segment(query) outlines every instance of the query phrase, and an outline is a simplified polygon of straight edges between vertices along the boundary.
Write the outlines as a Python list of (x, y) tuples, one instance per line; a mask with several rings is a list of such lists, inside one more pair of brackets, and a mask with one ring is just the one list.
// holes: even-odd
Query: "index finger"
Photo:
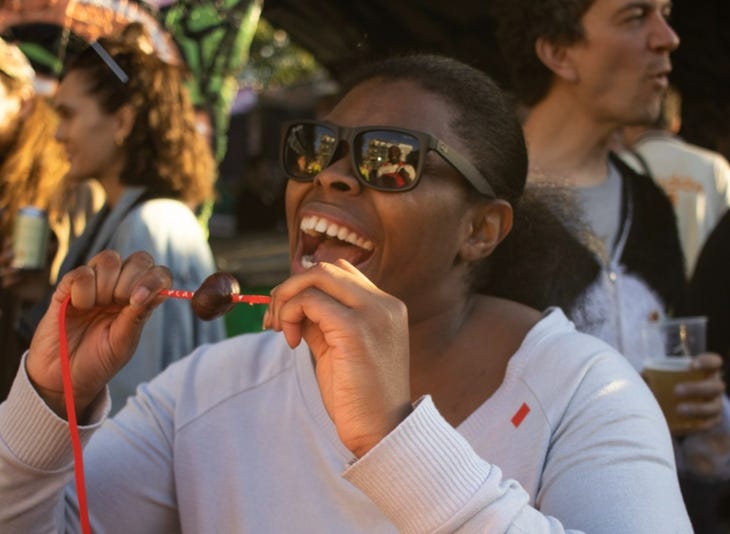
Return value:
[(725, 385), (718, 373), (711, 373), (703, 379), (699, 380), (679, 383), (675, 388), (675, 395), (681, 398), (704, 398), (709, 399), (714, 398), (718, 398), (725, 392)]
[(363, 295), (381, 291), (369, 279), (347, 261), (340, 259), (333, 263), (321, 262), (311, 267), (303, 273), (290, 277), (272, 290), (272, 305), (275, 301), (283, 302), (306, 289), (312, 287), (316, 288), (334, 298), (346, 306), (352, 307), (362, 300)]
[(114, 291), (114, 301), (128, 303), (142, 306), (154, 301), (155, 303), (163, 301), (165, 297), (159, 294), (162, 289), (169, 289), (172, 285), (172, 274), (167, 267), (155, 264), (153, 259), (147, 252), (136, 252), (128, 257), (123, 264)]
[(703, 370), (708, 372), (715, 371), (719, 371), (723, 365), (723, 358), (717, 353), (706, 352), (693, 357), (691, 365), (693, 369)]

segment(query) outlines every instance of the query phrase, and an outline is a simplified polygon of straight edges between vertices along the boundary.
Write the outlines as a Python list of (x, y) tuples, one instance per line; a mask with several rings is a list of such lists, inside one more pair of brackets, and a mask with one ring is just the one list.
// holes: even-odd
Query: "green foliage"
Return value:
[(62, 64), (58, 57), (52, 52), (39, 43), (31, 42), (19, 43), (19, 47), (30, 60), (35, 64), (44, 66), (48, 71), (58, 75), (62, 69)]
[(321, 76), (323, 72), (322, 68), (316, 61), (312, 54), (293, 43), (286, 32), (275, 28), (266, 20), (260, 19), (250, 47), (249, 60), (239, 76), (240, 82), (257, 90), (291, 86), (310, 81)]
[(261, 10), (261, 0), (219, 0), (214, 2), (202, 3), (197, 0), (180, 0), (161, 13), (163, 23), (180, 47), (185, 60), (193, 75), (191, 90), (193, 102), (208, 111), (213, 124), (216, 157), (220, 161), (225, 153), (229, 109), (238, 88), (236, 78), (248, 58), (248, 51)]

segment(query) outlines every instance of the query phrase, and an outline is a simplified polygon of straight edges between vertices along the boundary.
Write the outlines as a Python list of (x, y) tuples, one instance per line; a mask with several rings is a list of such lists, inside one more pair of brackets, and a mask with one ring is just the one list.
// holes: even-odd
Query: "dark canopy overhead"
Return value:
[[(274, 25), (287, 31), (294, 41), (311, 51), (335, 78), (341, 78), (355, 62), (397, 51), (418, 50), (436, 52), (456, 57), (487, 72), (504, 86), (508, 85), (506, 70), (500, 58), (495, 37), (495, 22), (489, 17), (490, 0), (264, 0), (262, 15)], [(683, 94), (684, 101), (682, 134), (689, 140), (724, 153), (730, 157), (730, 37), (727, 28), (730, 23), (730, 3), (726, 0), (708, 0), (700, 3), (689, 0), (674, 0), (672, 23), (682, 42), (673, 59), (675, 66), (672, 79)]]
[(367, 0), (352, 1), (336, 0), (264, 0), (262, 16), (274, 25), (287, 31), (294, 41), (310, 51), (335, 77), (340, 77), (354, 62), (394, 52), (420, 50), (440, 53), (456, 57), (488, 71), (499, 79), (503, 70), (498, 64), (497, 46), (494, 37), (494, 24), (487, 13), (489, 4), (487, 0)]

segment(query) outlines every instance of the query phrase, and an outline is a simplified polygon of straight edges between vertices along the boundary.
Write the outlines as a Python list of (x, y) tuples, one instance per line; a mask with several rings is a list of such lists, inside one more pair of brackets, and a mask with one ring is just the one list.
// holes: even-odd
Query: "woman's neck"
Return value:
[(440, 317), (413, 326), (411, 336), (411, 396), (414, 401), (425, 394), (431, 395), (442, 414), (454, 426), (459, 424), (490, 397), (501, 385), (510, 359), (522, 343), (529, 330), (540, 320), (540, 312), (516, 303), (482, 295), (474, 295), (464, 304), (462, 313), (453, 318)]
[(111, 176), (107, 176), (98, 178), (97, 179), (104, 189), (106, 196), (106, 202), (110, 207), (114, 207), (118, 202), (124, 191), (124, 184), (122, 184), (120, 178), (116, 175)]

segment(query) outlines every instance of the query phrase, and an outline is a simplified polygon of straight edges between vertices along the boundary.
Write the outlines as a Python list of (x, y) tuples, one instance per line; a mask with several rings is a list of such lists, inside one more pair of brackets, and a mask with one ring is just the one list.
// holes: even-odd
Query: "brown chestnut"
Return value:
[(200, 318), (204, 320), (211, 320), (223, 315), (232, 309), (235, 304), (232, 297), (234, 295), (240, 293), (240, 286), (238, 280), (230, 273), (219, 272), (208, 276), (194, 294), (191, 301), (192, 308), (195, 314)]

